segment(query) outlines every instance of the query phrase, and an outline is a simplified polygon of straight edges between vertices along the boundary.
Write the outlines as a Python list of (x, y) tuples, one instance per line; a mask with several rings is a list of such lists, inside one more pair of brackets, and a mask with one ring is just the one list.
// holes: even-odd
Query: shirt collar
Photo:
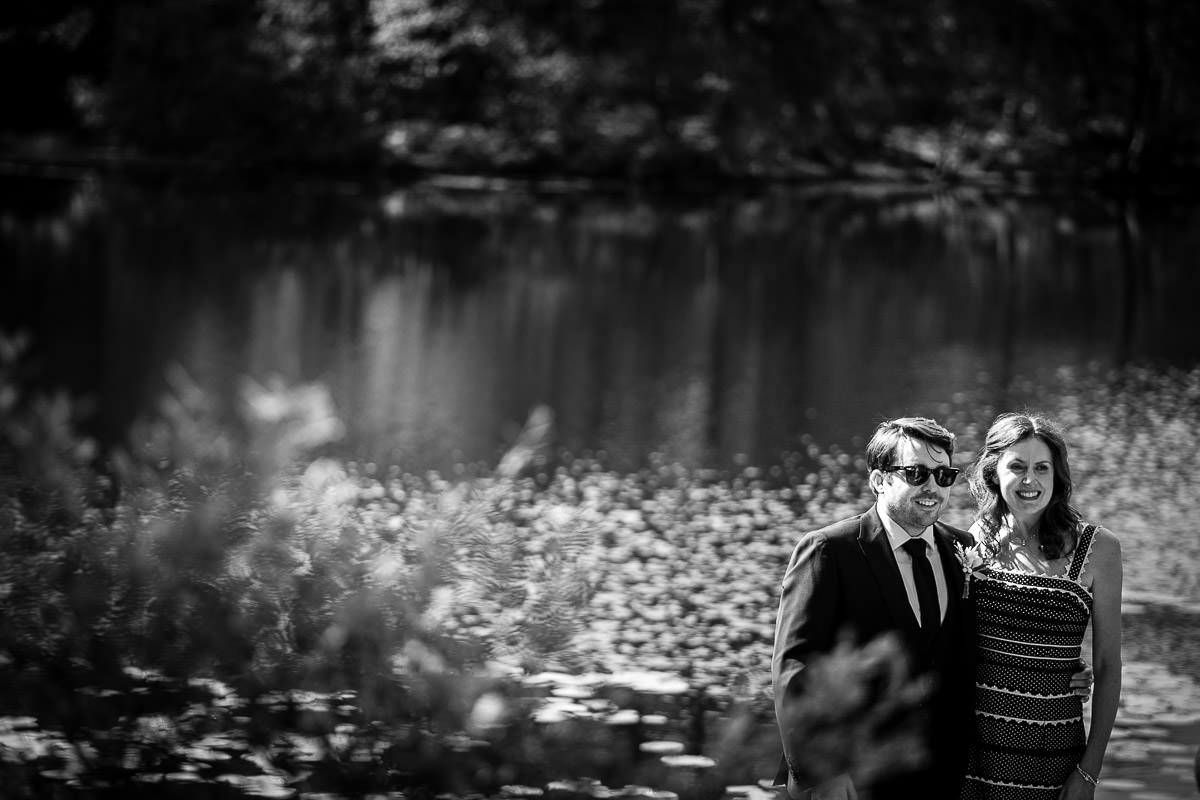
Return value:
[[(888, 536), (891, 548), (894, 552), (913, 537), (890, 518), (885, 508), (881, 505), (877, 505), (877, 510), (885, 530)], [(933, 532), (933, 526), (925, 527), (920, 537), (936, 552), (936, 544)]]

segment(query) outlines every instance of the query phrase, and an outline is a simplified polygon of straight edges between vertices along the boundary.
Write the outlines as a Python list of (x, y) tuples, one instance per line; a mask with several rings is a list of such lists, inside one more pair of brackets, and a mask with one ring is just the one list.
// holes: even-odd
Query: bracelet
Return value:
[(1078, 773), (1082, 776), (1085, 781), (1095, 787), (1099, 785), (1099, 779), (1093, 776), (1086, 771), (1079, 765), (1077, 764), (1075, 768)]

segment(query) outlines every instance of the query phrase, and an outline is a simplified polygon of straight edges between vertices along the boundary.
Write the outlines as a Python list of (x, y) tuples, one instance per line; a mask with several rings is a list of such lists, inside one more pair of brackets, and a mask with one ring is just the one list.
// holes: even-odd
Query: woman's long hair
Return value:
[(998, 537), (1004, 518), (1009, 512), (1008, 505), (1001, 495), (997, 470), (998, 461), (1006, 450), (1024, 440), (1035, 437), (1044, 442), (1051, 452), (1054, 475), (1054, 486), (1051, 498), (1043, 513), (1036, 532), (1043, 552), (1047, 558), (1059, 558), (1073, 549), (1081, 515), (1070, 503), (1073, 486), (1067, 454), (1067, 446), (1064, 436), (1052, 422), (1042, 416), (1014, 413), (1006, 413), (997, 417), (987, 432), (984, 444), (970, 478), (970, 487), (977, 503), (977, 518), (981, 524), (985, 545), (994, 554), (998, 549)]

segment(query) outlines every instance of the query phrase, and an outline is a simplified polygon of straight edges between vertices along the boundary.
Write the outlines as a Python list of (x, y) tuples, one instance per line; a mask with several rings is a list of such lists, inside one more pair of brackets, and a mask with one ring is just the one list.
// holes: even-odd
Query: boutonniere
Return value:
[(964, 575), (964, 580), (962, 598), (968, 598), (970, 585), (973, 574), (979, 571), (984, 565), (984, 560), (976, 546), (966, 548), (961, 542), (955, 541), (954, 546), (954, 551)]

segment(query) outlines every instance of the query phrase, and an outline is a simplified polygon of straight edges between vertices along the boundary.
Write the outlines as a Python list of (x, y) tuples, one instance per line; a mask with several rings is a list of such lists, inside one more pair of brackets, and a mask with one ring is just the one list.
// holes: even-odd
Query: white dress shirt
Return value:
[[(912, 537), (889, 517), (883, 506), (879, 505), (877, 509), (890, 542), (908, 598), (911, 609), (919, 625), (920, 621), (920, 607), (913, 573), (912, 558), (902, 546)], [(939, 619), (944, 620), (948, 604), (948, 589), (941, 559), (937, 549), (932, 527), (927, 527), (920, 536), (927, 544), (926, 554), (933, 571), (939, 606)]]

